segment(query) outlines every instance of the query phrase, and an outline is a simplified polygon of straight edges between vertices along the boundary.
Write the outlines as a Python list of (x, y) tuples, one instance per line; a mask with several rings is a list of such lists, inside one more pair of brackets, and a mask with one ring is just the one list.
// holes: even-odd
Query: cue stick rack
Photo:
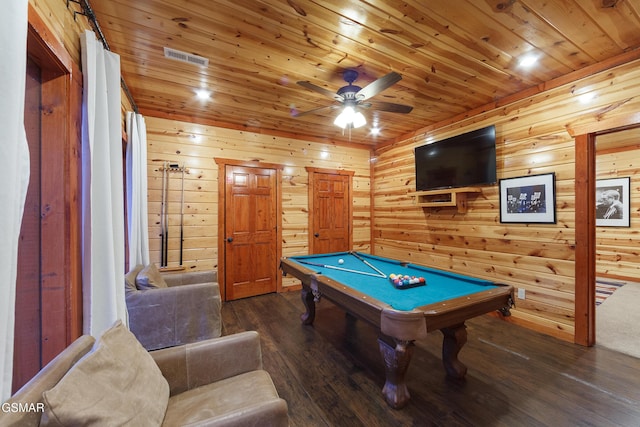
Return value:
[[(161, 270), (183, 270), (183, 264), (184, 223), (184, 183), (186, 167), (177, 162), (163, 161), (162, 165), (159, 169), (162, 173), (161, 197), (160, 228), (161, 245), (160, 254), (160, 266)], [(169, 222), (169, 197), (171, 186), (171, 176), (179, 173), (180, 187), (180, 192), (179, 247), (179, 262), (178, 267), (168, 267)]]

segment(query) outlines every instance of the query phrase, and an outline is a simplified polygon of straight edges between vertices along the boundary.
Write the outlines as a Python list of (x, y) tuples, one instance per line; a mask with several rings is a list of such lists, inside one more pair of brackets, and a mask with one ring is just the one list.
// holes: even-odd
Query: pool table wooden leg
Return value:
[(379, 346), (385, 364), (386, 380), (382, 392), (389, 406), (395, 409), (399, 409), (405, 406), (411, 396), (406, 385), (405, 376), (411, 357), (413, 353), (414, 345), (413, 341), (395, 340), (395, 346), (391, 344), (382, 338), (378, 338)]
[(304, 325), (309, 325), (313, 324), (315, 317), (315, 299), (313, 291), (309, 288), (303, 286), (301, 292), (301, 298), (304, 305), (307, 311), (300, 316), (301, 320)]
[(448, 376), (455, 379), (462, 379), (466, 375), (467, 367), (461, 362), (457, 358), (459, 352), (466, 342), (467, 340), (467, 333), (465, 324), (463, 323), (458, 325), (441, 329), (444, 336), (443, 341), (442, 357), (445, 370)]

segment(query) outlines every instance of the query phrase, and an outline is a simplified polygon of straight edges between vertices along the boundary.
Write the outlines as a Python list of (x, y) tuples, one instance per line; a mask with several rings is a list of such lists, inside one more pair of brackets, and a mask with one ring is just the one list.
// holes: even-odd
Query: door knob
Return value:
[(319, 233), (315, 233), (314, 236), (315, 237), (319, 237)]
[(227, 240), (228, 243), (229, 241), (229, 243), (233, 241), (233, 237), (229, 237), (225, 240)]

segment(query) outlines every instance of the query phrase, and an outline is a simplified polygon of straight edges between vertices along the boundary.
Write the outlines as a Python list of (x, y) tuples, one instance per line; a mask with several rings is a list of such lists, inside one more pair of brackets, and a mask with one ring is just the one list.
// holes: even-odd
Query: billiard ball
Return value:
[(344, 262), (344, 260), (343, 259), (339, 259), (338, 262), (339, 264), (343, 264)]

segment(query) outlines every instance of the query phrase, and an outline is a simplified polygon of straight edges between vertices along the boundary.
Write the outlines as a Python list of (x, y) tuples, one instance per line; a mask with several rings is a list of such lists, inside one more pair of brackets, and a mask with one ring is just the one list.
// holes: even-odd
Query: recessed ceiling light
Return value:
[(588, 93), (584, 93), (578, 96), (579, 102), (583, 104), (588, 104), (595, 99), (596, 95), (594, 92), (586, 92)]
[(211, 98), (211, 91), (204, 89), (200, 89), (196, 90), (196, 97), (200, 100), (207, 100)]
[(518, 64), (519, 62), (519, 66), (524, 67), (530, 67), (534, 65), (538, 60), (538, 56), (534, 54), (526, 54), (520, 58)]
[(376, 135), (380, 134), (380, 128), (376, 127), (372, 127), (370, 131), (372, 135), (376, 136)]

